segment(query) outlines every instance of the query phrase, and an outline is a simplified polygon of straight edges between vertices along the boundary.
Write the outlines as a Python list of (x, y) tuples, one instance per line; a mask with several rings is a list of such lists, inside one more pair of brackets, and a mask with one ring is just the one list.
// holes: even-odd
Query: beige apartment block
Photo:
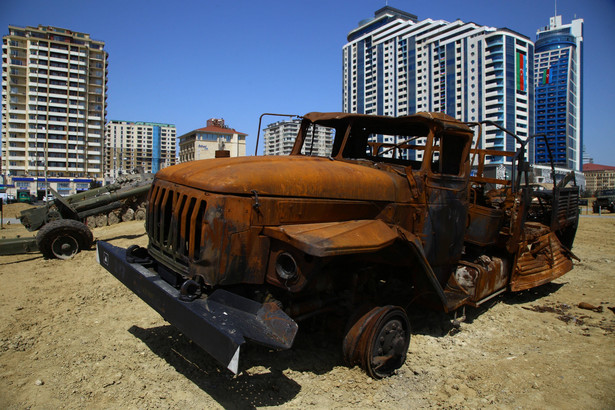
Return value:
[(583, 174), (585, 175), (586, 183), (586, 191), (593, 194), (600, 190), (611, 189), (615, 189), (615, 166), (602, 165), (590, 163), (591, 164), (583, 164)]
[(104, 48), (104, 42), (91, 39), (89, 34), (48, 26), (36, 27), (8, 26), (9, 34), (3, 37), (2, 56), (2, 183), (7, 192), (27, 191), (42, 198), (47, 183), (61, 194), (68, 194), (87, 189), (90, 182), (103, 180), (103, 130), (106, 114), (107, 78), (108, 71), (107, 66), (108, 55)]
[[(264, 155), (289, 155), (292, 150), (294, 143), (299, 131), (301, 123), (301, 119), (292, 119), (270, 123), (264, 130)], [(333, 129), (320, 126), (312, 127), (311, 125), (307, 132), (310, 137), (303, 146), (302, 151), (303, 155), (322, 156), (327, 156), (331, 155), (332, 146), (334, 133)]]
[(216, 158), (216, 151), (228, 151), (228, 155), (232, 157), (246, 156), (246, 140), (247, 134), (235, 130), (225, 125), (224, 119), (211, 119), (207, 120), (207, 126), (187, 133), (179, 137), (179, 162), (181, 163), (195, 160)]
[(171, 124), (148, 122), (139, 122), (115, 120), (111, 120), (106, 124), (105, 131), (104, 156), (104, 175), (106, 179), (113, 180), (121, 175), (138, 171), (155, 173), (161, 169), (175, 164), (176, 142), (176, 126)]

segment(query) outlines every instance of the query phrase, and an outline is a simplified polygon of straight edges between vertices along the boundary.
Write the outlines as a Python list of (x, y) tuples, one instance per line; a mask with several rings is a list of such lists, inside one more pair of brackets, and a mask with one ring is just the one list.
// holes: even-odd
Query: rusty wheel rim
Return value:
[(402, 308), (389, 305), (372, 309), (355, 322), (346, 335), (343, 346), (345, 360), (350, 365), (359, 365), (373, 378), (379, 379), (390, 375), (404, 364), (410, 341), (410, 324), (406, 314)]
[(404, 364), (410, 340), (409, 323), (407, 316), (401, 308), (395, 307), (386, 310), (380, 316), (377, 325), (372, 328), (371, 335), (366, 335), (369, 339), (368, 349), (365, 356), (366, 370), (371, 377), (378, 378), (387, 377)]

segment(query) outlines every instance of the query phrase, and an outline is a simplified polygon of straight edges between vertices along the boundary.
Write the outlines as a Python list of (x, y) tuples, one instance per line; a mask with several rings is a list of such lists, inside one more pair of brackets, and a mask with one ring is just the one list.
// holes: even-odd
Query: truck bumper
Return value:
[(292, 346), (298, 325), (274, 303), (262, 304), (221, 289), (215, 291), (207, 297), (188, 301), (180, 299), (180, 291), (165, 281), (154, 271), (136, 263), (129, 263), (126, 258), (126, 250), (100, 241), (97, 244), (97, 261), (127, 287), (195, 343), (234, 373), (238, 372), (238, 366), (240, 347), (247, 340), (278, 350), (288, 349)]

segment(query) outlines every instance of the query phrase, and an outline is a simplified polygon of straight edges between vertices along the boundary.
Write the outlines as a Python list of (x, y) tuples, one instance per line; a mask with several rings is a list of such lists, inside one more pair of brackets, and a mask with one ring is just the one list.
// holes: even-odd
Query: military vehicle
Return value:
[[(461, 122), (441, 113), (421, 113), (400, 117), (315, 112), (305, 115), (290, 156), (238, 157), (196, 161), (165, 168), (156, 174), (148, 199), (146, 225), (149, 247), (119, 248), (104, 242), (97, 242), (98, 262), (188, 337), (234, 373), (238, 372), (240, 347), (246, 340), (279, 350), (291, 348), (299, 325), (312, 318), (341, 318), (346, 324), (340, 337), (343, 357), (349, 366), (359, 365), (374, 379), (389, 376), (405, 362), (412, 332), (406, 309), (416, 307), (453, 312), (466, 306), (477, 306), (505, 291), (518, 291), (545, 284), (573, 269), (571, 250), (577, 226), (579, 190), (572, 178), (550, 190), (535, 191), (528, 182), (528, 165), (525, 159), (526, 141), (501, 128), (518, 148), (516, 153), (472, 147), (482, 125)], [(335, 135), (330, 157), (310, 157), (314, 125), (333, 128)], [(493, 174), (490, 163), (511, 165), (506, 177)]]
[(51, 188), (45, 206), (28, 209), (21, 212), (20, 221), (28, 231), (38, 231), (36, 237), (0, 239), (0, 255), (16, 254), (40, 251), (47, 258), (69, 259), (82, 250), (92, 248), (93, 236), (89, 228), (99, 227), (134, 219), (145, 220), (145, 201), (153, 178), (153, 174), (131, 174), (119, 178), (112, 184), (64, 197)]
[(607, 189), (596, 192), (596, 198), (593, 203), (593, 213), (598, 213), (603, 210), (607, 210), (611, 212), (611, 213), (615, 213), (615, 189)]

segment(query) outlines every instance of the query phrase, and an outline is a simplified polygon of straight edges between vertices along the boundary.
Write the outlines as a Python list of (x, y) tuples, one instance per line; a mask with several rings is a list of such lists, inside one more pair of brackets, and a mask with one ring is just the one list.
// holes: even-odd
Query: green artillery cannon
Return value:
[(64, 197), (54, 190), (50, 189), (55, 199), (43, 206), (22, 211), (20, 218), (22, 224), (30, 231), (38, 231), (35, 238), (0, 239), (0, 255), (16, 254), (39, 251), (47, 258), (69, 259), (81, 250), (90, 248), (93, 243), (93, 236), (88, 226), (102, 226), (125, 220), (138, 219), (142, 221), (145, 217), (145, 199), (151, 186), (152, 174), (121, 178), (113, 184)]

